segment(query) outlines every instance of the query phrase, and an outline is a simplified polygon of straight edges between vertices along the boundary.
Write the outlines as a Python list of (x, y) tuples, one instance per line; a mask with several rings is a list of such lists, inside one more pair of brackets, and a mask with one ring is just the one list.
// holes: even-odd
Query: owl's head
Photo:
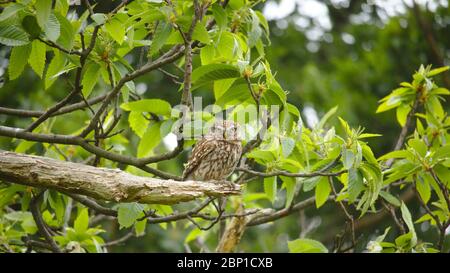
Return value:
[(214, 136), (215, 138), (228, 140), (233, 141), (239, 141), (241, 140), (239, 130), (240, 132), (240, 128), (239, 124), (232, 121), (226, 120), (217, 120), (210, 129), (209, 134), (210, 135)]

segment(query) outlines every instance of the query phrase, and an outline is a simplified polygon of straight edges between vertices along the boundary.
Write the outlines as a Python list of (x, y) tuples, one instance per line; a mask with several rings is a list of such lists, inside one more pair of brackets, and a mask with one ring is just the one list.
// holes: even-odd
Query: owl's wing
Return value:
[(197, 142), (192, 151), (192, 153), (190, 157), (183, 173), (183, 180), (186, 180), (187, 177), (194, 172), (204, 158), (210, 153), (214, 150), (215, 150), (217, 146), (215, 141), (206, 139), (202, 139)]

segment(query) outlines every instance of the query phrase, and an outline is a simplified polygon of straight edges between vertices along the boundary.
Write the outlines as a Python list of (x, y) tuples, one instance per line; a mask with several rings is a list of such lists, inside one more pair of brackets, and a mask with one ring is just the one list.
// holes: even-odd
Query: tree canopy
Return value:
[[(450, 122), (446, 97), (450, 94), (448, 37), (450, 15), (447, 1), (432, 1), (421, 6), (414, 1), (390, 9), (372, 1), (328, 1), (172, 0), (130, 1), (0, 0), (0, 72), (2, 79), (0, 97), (0, 252), (123, 252), (127, 251), (160, 252), (369, 252), (444, 252), (449, 250)], [(234, 119), (241, 125), (244, 149), (238, 166), (227, 181), (180, 181), (190, 149), (218, 118)], [(226, 197), (225, 207), (218, 205)]]

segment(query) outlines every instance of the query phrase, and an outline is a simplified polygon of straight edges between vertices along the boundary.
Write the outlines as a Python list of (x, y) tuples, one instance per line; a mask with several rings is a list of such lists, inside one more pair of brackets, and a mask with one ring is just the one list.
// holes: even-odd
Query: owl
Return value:
[(219, 120), (210, 128), (209, 132), (198, 141), (194, 148), (183, 173), (183, 179), (186, 180), (211, 181), (209, 180), (223, 181), (233, 172), (240, 158), (242, 151), (241, 139), (239, 137), (239, 128), (238, 124), (227, 120)]

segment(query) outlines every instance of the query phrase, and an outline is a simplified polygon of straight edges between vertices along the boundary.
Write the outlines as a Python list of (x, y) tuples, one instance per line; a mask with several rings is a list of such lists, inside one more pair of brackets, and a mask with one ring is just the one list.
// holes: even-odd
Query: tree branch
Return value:
[(226, 183), (191, 181), (177, 181), (135, 176), (117, 169), (98, 168), (81, 164), (61, 161), (39, 156), (33, 156), (9, 152), (0, 152), (0, 178), (14, 183), (43, 188), (50, 188), (69, 193), (86, 195), (98, 199), (119, 202), (134, 202), (162, 204), (171, 204), (193, 200), (205, 196), (219, 196), (240, 194), (240, 185), (231, 185)]

